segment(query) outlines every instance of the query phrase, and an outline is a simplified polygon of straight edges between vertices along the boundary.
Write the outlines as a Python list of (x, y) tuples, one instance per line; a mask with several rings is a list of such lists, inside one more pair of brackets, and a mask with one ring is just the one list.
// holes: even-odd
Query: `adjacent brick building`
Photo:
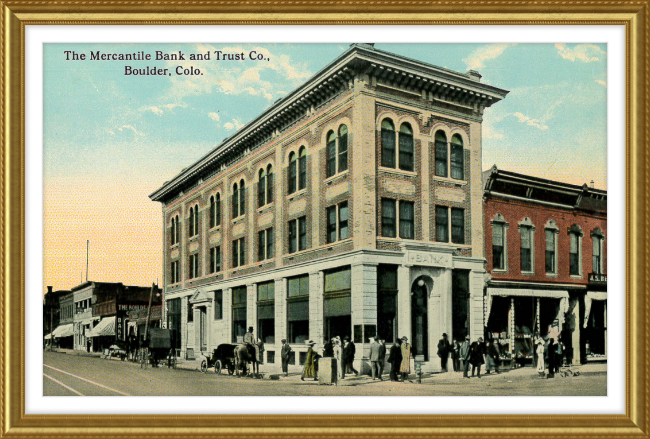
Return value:
[(532, 357), (534, 335), (561, 337), (566, 346), (569, 361), (576, 364), (590, 360), (606, 360), (607, 192), (586, 185), (578, 186), (500, 170), (495, 166), (484, 174), (485, 254), (491, 279), (488, 284), (485, 300), (485, 318), (487, 333), (501, 344), (504, 357)]
[(274, 105), (152, 194), (150, 198), (163, 204), (164, 318), (184, 356), (189, 351), (210, 351), (222, 343), (239, 342), (248, 326), (266, 343), (267, 362), (274, 362), (282, 338), (287, 338), (297, 353), (296, 364), (301, 363), (307, 348), (304, 342), (310, 339), (321, 345), (327, 337), (349, 336), (357, 343), (356, 368), (364, 367), (368, 337), (378, 334), (390, 343), (397, 337), (407, 336), (428, 371), (439, 369), (435, 347), (443, 332), (455, 337), (483, 335), (484, 255), (481, 168), (481, 126), (484, 109), (506, 97), (507, 91), (481, 83), (478, 72), (459, 73), (379, 50), (368, 44), (355, 44), (300, 87)]

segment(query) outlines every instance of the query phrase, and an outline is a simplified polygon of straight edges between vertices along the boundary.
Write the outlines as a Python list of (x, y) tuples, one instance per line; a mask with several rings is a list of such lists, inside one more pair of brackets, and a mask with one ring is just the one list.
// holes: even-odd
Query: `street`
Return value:
[(584, 375), (570, 378), (540, 379), (531, 378), (537, 373), (531, 368), (525, 372), (508, 372), (497, 375), (489, 375), (468, 380), (455, 373), (440, 374), (424, 380), (422, 384), (410, 383), (395, 383), (387, 381), (388, 375), (384, 375), (385, 382), (373, 381), (368, 378), (351, 378), (336, 386), (319, 386), (317, 382), (309, 381), (302, 382), (295, 376), (279, 380), (240, 378), (224, 375), (217, 375), (210, 371), (205, 374), (190, 370), (176, 370), (164, 368), (142, 368), (134, 363), (44, 351), (43, 390), (44, 396), (267, 396), (496, 396), (603, 396), (607, 394), (607, 374)]

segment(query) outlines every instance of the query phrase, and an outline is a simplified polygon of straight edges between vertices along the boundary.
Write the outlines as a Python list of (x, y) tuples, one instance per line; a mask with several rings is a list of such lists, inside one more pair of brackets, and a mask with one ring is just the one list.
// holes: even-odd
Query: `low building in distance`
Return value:
[(485, 300), (485, 322), (487, 335), (500, 343), (502, 357), (524, 363), (533, 359), (534, 352), (533, 341), (536, 335), (546, 338), (561, 339), (566, 348), (567, 361), (573, 364), (596, 360), (606, 360), (607, 264), (607, 192), (587, 185), (578, 186), (502, 170), (495, 166), (484, 173), (485, 254), (491, 279), (488, 283)]
[(253, 326), (255, 335), (266, 343), (266, 363), (279, 362), (280, 340), (286, 337), (297, 355), (292, 364), (303, 364), (309, 339), (320, 345), (335, 336), (350, 337), (356, 344), (355, 368), (367, 371), (368, 338), (377, 335), (388, 343), (407, 336), (426, 372), (440, 369), (435, 345), (445, 332), (452, 338), (483, 336), (484, 254), (481, 126), (484, 110), (503, 99), (508, 92), (481, 82), (481, 75), (474, 71), (460, 73), (380, 50), (369, 44), (355, 44), (300, 86), (154, 192), (150, 198), (161, 203), (164, 218), (163, 239), (165, 323), (176, 334), (175, 341), (182, 354), (210, 351), (222, 343), (241, 342), (248, 327)]

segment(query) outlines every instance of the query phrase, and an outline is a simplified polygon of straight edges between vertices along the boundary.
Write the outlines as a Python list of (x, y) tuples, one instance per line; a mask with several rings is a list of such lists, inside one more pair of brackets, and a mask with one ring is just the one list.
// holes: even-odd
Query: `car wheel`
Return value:
[(221, 360), (217, 360), (215, 363), (215, 372), (218, 376), (219, 375), (223, 372), (222, 371), (223, 366)]
[(200, 369), (202, 373), (205, 373), (207, 370), (207, 362), (208, 361), (204, 360), (201, 362)]

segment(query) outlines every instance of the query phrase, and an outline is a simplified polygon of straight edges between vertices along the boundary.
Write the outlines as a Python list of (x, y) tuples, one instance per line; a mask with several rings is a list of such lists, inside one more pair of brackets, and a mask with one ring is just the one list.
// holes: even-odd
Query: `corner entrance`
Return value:
[(429, 361), (428, 336), (428, 321), (427, 304), (428, 292), (424, 280), (420, 278), (413, 283), (411, 293), (411, 326), (412, 330), (411, 339), (411, 343), (414, 351), (412, 355), (420, 355), (424, 356), (424, 361)]

